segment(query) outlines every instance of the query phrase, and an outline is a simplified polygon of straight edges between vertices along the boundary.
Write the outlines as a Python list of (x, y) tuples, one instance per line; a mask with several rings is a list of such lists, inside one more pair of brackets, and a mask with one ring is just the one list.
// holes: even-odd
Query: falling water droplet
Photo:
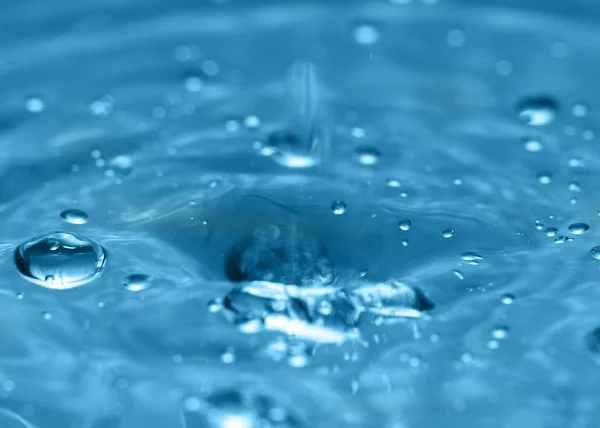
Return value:
[(570, 225), (568, 229), (570, 233), (576, 235), (580, 235), (585, 233), (589, 231), (589, 225), (585, 223), (575, 223)]
[(452, 238), (450, 237), (454, 236), (454, 230), (452, 229), (446, 229), (442, 232), (442, 236), (445, 238)]
[(558, 109), (558, 104), (553, 99), (546, 97), (536, 97), (524, 99), (517, 105), (518, 112), (518, 117), (521, 122), (533, 126), (543, 126), (552, 123), (556, 117)]
[(345, 202), (338, 200), (336, 200), (331, 204), (331, 208), (334, 214), (339, 215), (343, 214), (346, 212), (347, 206)]
[(81, 225), (87, 223), (88, 219), (87, 214), (83, 211), (76, 209), (70, 209), (63, 211), (60, 215), (63, 219), (65, 221), (72, 224)]
[(151, 283), (151, 277), (145, 274), (131, 274), (125, 278), (123, 284), (126, 289), (130, 291), (141, 291), (146, 289), (150, 287)]
[(106, 254), (104, 249), (100, 244), (81, 236), (75, 234), (59, 232), (52, 232), (37, 236), (19, 246), (15, 251), (15, 262), (19, 271), (24, 278), (32, 282), (45, 287), (55, 289), (68, 289), (86, 284), (99, 276), (106, 263)]
[(404, 231), (406, 231), (410, 230), (411, 224), (412, 224), (410, 220), (406, 219), (399, 222), (399, 228)]
[(372, 147), (358, 147), (355, 152), (355, 156), (358, 162), (363, 165), (374, 165), (378, 163), (380, 159), (380, 154), (378, 150)]

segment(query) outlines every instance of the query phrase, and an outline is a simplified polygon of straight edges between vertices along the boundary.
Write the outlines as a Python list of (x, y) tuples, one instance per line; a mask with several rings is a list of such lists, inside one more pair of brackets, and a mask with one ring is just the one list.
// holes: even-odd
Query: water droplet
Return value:
[(454, 230), (452, 229), (446, 229), (442, 232), (442, 236), (445, 238), (451, 238), (454, 234)]
[(576, 235), (580, 235), (586, 233), (589, 229), (589, 225), (585, 223), (575, 223), (571, 225), (570, 225), (568, 231), (572, 234)]
[(487, 344), (488, 349), (493, 350), (495, 350), (499, 348), (499, 342), (496, 340), (489, 340)]
[(410, 230), (411, 224), (412, 224), (410, 220), (406, 219), (399, 222), (399, 228), (404, 231), (406, 231)]
[(463, 274), (460, 271), (456, 270), (454, 271), (453, 272), (458, 279), (463, 280), (464, 278)]
[(72, 224), (81, 225), (87, 223), (88, 219), (87, 214), (83, 211), (76, 209), (70, 209), (63, 211), (60, 215), (65, 221)]
[(46, 108), (45, 103), (41, 98), (37, 97), (31, 97), (26, 100), (25, 104), (26, 108), (30, 113), (34, 113), (35, 114), (43, 112)]
[(494, 328), (492, 332), (492, 337), (495, 339), (503, 339), (507, 337), (509, 332), (509, 328), (506, 326), (502, 325)]
[(90, 153), (91, 157), (94, 159), (100, 159), (102, 156), (102, 152), (98, 149), (93, 149)]
[(568, 189), (573, 192), (580, 192), (581, 190), (580, 184), (576, 182), (572, 182), (568, 184)]
[(558, 109), (558, 104), (553, 99), (546, 97), (535, 97), (526, 99), (520, 102), (517, 108), (519, 120), (523, 123), (533, 126), (543, 126), (552, 123), (556, 117)]
[(466, 252), (461, 255), (461, 260), (471, 265), (479, 265), (479, 264), (483, 259), (483, 257), (473, 252)]
[(184, 79), (184, 87), (187, 92), (197, 92), (202, 90), (204, 86), (204, 83), (200, 77), (195, 75), (190, 75), (192, 76), (186, 76)]
[(529, 152), (539, 152), (543, 150), (543, 145), (542, 143), (539, 139), (531, 137), (530, 138), (526, 138), (523, 142), (524, 149)]
[(374, 44), (379, 41), (381, 35), (380, 31), (377, 27), (372, 24), (367, 23), (363, 23), (356, 26), (353, 31), (353, 35), (354, 39), (358, 44), (363, 45), (370, 45)]
[(509, 305), (513, 303), (515, 299), (514, 295), (510, 294), (511, 293), (507, 293), (501, 296), (501, 303), (505, 305)]
[(332, 313), (332, 303), (326, 300), (324, 300), (319, 303), (318, 308), (319, 313), (324, 316), (329, 315)]
[(544, 226), (539, 219), (536, 219), (535, 222), (535, 228), (538, 230), (543, 230), (544, 228)]
[(537, 176), (537, 180), (542, 184), (547, 184), (551, 183), (552, 179), (552, 176), (548, 173), (541, 173)]
[(422, 317), (425, 312), (433, 310), (435, 307), (434, 303), (426, 297), (420, 289), (411, 287), (398, 281), (392, 281), (385, 283), (366, 283), (351, 292), (356, 299), (355, 303), (358, 307), (368, 311), (378, 316), (395, 318), (399, 317), (418, 318)]
[(120, 177), (126, 177), (131, 173), (133, 165), (133, 160), (129, 157), (124, 155), (120, 155), (113, 158), (108, 164), (108, 168), (114, 172), (114, 174)]
[(261, 122), (259, 118), (257, 116), (253, 115), (248, 115), (244, 120), (244, 124), (246, 128), (253, 129), (257, 129), (261, 126)]
[(268, 137), (266, 142), (261, 145), (261, 153), (270, 153), (275, 161), (284, 166), (292, 168), (305, 168), (312, 167), (319, 163), (319, 159), (315, 155), (314, 151), (318, 144), (318, 136), (310, 136), (311, 141), (304, 141), (301, 137), (294, 133), (283, 130), (271, 132)]
[(345, 202), (338, 200), (336, 200), (331, 204), (331, 208), (334, 214), (339, 215), (343, 214), (346, 212), (347, 206)]
[(554, 239), (554, 241), (555, 243), (560, 244), (565, 243), (568, 239), (564, 236), (559, 236)]
[(401, 243), (404, 247), (408, 246), (409, 242), (407, 239), (403, 239), (402, 238)]
[(22, 292), (18, 292), (16, 295), (16, 297), (20, 300), (22, 300), (24, 298), (24, 294)]
[(568, 166), (574, 168), (580, 168), (584, 166), (584, 162), (582, 158), (577, 157), (573, 157), (568, 159)]
[(365, 137), (366, 133), (364, 129), (365, 128), (357, 127), (353, 127), (351, 130), (351, 134), (354, 138), (361, 139)]
[(363, 165), (374, 165), (378, 163), (380, 158), (380, 154), (378, 150), (372, 147), (358, 147), (355, 152), (355, 156), (358, 162)]
[(100, 99), (92, 102), (89, 106), (89, 112), (94, 116), (100, 117), (104, 117), (108, 116), (113, 112), (114, 106), (114, 100), (112, 96), (106, 95)]
[(46, 320), (51, 320), (52, 318), (52, 314), (48, 312), (44, 312), (43, 314), (43, 318)]
[(386, 185), (389, 187), (396, 188), (400, 187), (401, 184), (400, 181), (399, 181), (395, 179), (389, 179), (386, 181)]
[(591, 249), (591, 253), (592, 257), (598, 260), (600, 260), (600, 246), (596, 246)]
[(234, 118), (230, 118), (225, 120), (224, 125), (226, 131), (229, 132), (235, 132), (239, 131), (240, 127), (240, 121)]
[(104, 248), (96, 242), (75, 234), (59, 232), (52, 232), (37, 236), (19, 246), (15, 251), (15, 262), (19, 271), (25, 279), (42, 286), (54, 289), (68, 289), (86, 284), (99, 276), (106, 262), (106, 254)]
[(234, 362), (235, 362), (236, 358), (235, 349), (230, 347), (229, 346), (221, 355), (221, 361), (226, 364), (230, 364)]
[(553, 227), (549, 227), (545, 229), (545, 232), (546, 236), (550, 237), (554, 237), (557, 235), (558, 229)]
[(572, 108), (572, 112), (573, 116), (578, 117), (584, 117), (588, 114), (589, 110), (589, 108), (586, 104), (582, 103), (575, 103)]
[(125, 278), (123, 284), (126, 289), (130, 291), (141, 291), (146, 289), (150, 287), (151, 283), (151, 277), (147, 275), (143, 274), (131, 274)]

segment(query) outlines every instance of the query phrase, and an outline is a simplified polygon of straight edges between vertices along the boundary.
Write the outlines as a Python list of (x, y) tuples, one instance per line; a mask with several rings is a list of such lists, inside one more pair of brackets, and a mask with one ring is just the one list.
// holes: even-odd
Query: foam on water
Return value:
[(94, 0), (45, 2), (26, 0), (3, 4), (0, 40), (0, 194), (2, 276), (0, 280), (0, 428), (144, 428), (459, 427), (596, 428), (600, 415), (600, 330), (599, 153), (597, 142), (600, 7), (594, 1), (480, 0), (277, 1), (273, 0)]

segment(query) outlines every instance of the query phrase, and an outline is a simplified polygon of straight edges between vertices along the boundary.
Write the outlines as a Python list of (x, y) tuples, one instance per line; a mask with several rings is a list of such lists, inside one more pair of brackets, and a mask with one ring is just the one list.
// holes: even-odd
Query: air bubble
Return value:
[(355, 152), (355, 156), (358, 162), (363, 165), (374, 165), (378, 163), (380, 159), (380, 154), (378, 150), (372, 147), (358, 147)]
[(151, 283), (151, 277), (145, 274), (132, 274), (127, 276), (123, 282), (125, 288), (130, 291), (141, 291), (146, 289), (150, 287)]
[(501, 325), (503, 326), (498, 326), (493, 329), (492, 333), (492, 337), (495, 339), (503, 339), (507, 337), (509, 332), (509, 328), (507, 326)]
[(535, 138), (528, 138), (523, 141), (523, 143), (524, 149), (529, 152), (539, 152), (543, 150), (543, 145), (541, 141), (539, 139)]
[(454, 236), (454, 230), (452, 229), (446, 229), (442, 232), (442, 236), (445, 238), (452, 238), (450, 237)]
[(410, 220), (406, 219), (399, 222), (399, 228), (404, 231), (406, 231), (410, 230), (411, 224), (412, 224)]
[(532, 98), (528, 98), (522, 101), (518, 105), (518, 117), (521, 122), (531, 126), (544, 126), (552, 123), (556, 118), (558, 108), (558, 104), (552, 99), (548, 97), (536, 97)]
[(53, 232), (37, 236), (19, 246), (15, 251), (15, 262), (19, 271), (24, 278), (41, 286), (53, 289), (69, 289), (89, 283), (100, 275), (106, 263), (106, 253), (102, 246), (95, 242), (79, 235), (61, 232)]
[(589, 225), (585, 223), (574, 223), (569, 226), (569, 232), (572, 234), (576, 235), (580, 235), (586, 233), (589, 229)]
[(346, 212), (347, 206), (345, 202), (338, 200), (336, 200), (331, 204), (331, 208), (334, 214), (339, 215), (343, 214)]
[(548, 173), (541, 173), (537, 176), (537, 180), (542, 184), (550, 184), (552, 181), (552, 176)]

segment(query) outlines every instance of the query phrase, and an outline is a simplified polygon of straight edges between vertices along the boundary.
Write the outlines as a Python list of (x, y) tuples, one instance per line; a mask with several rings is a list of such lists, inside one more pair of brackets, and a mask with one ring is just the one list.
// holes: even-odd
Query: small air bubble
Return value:
[(542, 184), (548, 184), (552, 182), (552, 176), (548, 173), (541, 173), (537, 176), (537, 180)]
[(151, 283), (151, 279), (150, 276), (143, 274), (131, 274), (125, 278), (123, 284), (126, 289), (130, 291), (135, 291), (135, 292), (144, 290), (150, 287)]
[(388, 187), (397, 188), (401, 186), (401, 182), (395, 179), (388, 179), (386, 182), (386, 184)]
[(515, 298), (514, 295), (507, 293), (501, 296), (501, 303), (505, 305), (509, 305), (513, 303), (514, 303)]
[(374, 148), (370, 147), (358, 147), (355, 152), (355, 156), (359, 163), (363, 165), (374, 165), (378, 163), (380, 159), (380, 154), (378, 150)]
[(231, 364), (231, 363), (235, 362), (236, 358), (235, 351), (233, 348), (229, 347), (221, 354), (221, 361), (226, 364)]
[(539, 152), (543, 150), (543, 146), (540, 140), (536, 138), (526, 138), (523, 143), (524, 149), (529, 152)]
[(589, 111), (589, 107), (586, 104), (582, 103), (575, 103), (572, 108), (572, 112), (573, 116), (578, 117), (586, 117)]
[(503, 339), (507, 337), (509, 332), (509, 328), (506, 326), (496, 326), (492, 331), (492, 337), (495, 339)]

